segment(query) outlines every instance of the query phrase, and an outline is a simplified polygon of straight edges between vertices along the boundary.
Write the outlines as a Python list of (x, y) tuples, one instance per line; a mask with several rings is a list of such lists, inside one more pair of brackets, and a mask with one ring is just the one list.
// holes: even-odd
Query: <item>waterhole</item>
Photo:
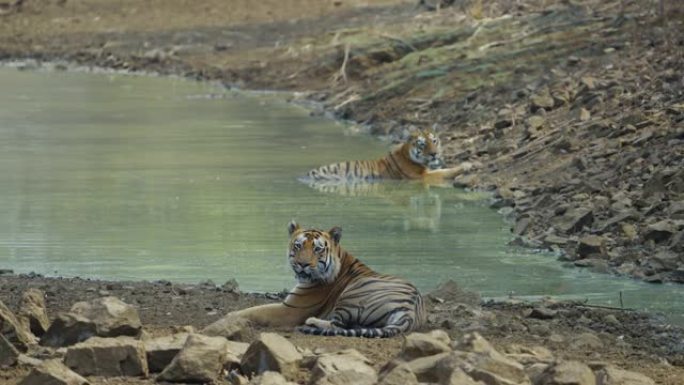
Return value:
[(311, 188), (296, 179), (312, 167), (341, 160), (378, 158), (389, 150), (390, 144), (321, 117), (310, 117), (306, 109), (287, 103), (282, 95), (234, 93), (213, 85), (177, 79), (121, 75), (56, 72), (21, 72), (8, 67), (0, 70), (0, 267), (52, 275), (112, 279), (196, 282), (210, 279), (219, 284), (235, 277), (244, 291), (277, 291), (293, 286), (293, 275), (286, 263), (287, 223), (293, 218), (306, 227), (343, 227), (342, 246), (376, 270), (408, 278), (426, 292), (448, 278), (487, 297), (532, 297), (548, 295), (586, 300), (591, 303), (617, 306), (620, 291), (626, 307), (664, 312), (681, 321), (684, 310), (684, 286), (651, 284), (565, 267), (553, 256), (507, 246), (512, 236), (502, 217), (487, 206), (486, 195), (448, 187), (440, 188), (405, 182), (343, 188)]

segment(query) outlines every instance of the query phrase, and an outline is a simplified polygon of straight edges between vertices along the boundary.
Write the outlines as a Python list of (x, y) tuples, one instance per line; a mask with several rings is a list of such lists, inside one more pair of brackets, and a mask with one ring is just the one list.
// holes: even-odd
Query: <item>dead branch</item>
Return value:
[(344, 57), (342, 64), (338, 72), (333, 77), (333, 82), (338, 83), (341, 79), (345, 84), (349, 81), (348, 80), (346, 72), (346, 67), (349, 59), (350, 51), (350, 45), (348, 42), (345, 46)]

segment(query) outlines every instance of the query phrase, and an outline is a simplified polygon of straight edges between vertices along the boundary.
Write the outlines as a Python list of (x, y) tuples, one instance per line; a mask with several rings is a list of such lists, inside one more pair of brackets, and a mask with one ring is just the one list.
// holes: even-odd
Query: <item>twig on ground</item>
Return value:
[(348, 42), (345, 46), (344, 54), (344, 58), (341, 66), (338, 72), (333, 77), (333, 82), (338, 83), (341, 79), (346, 84), (348, 80), (346, 72), (346, 68), (350, 53), (350, 45)]
[(379, 35), (380, 37), (385, 38), (389, 40), (395, 41), (405, 46), (414, 52), (418, 51), (418, 49), (414, 46), (408, 42), (398, 37), (383, 33)]

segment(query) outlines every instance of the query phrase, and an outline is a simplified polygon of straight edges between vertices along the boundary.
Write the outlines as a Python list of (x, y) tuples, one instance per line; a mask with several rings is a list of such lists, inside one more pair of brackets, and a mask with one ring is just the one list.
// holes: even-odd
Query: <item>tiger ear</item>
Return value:
[(331, 228), (328, 232), (331, 238), (334, 242), (335, 244), (339, 244), (342, 234), (342, 230), (340, 227), (334, 226), (336, 227)]
[(293, 219), (288, 225), (288, 231), (289, 235), (291, 235), (300, 228), (299, 224), (297, 224)]

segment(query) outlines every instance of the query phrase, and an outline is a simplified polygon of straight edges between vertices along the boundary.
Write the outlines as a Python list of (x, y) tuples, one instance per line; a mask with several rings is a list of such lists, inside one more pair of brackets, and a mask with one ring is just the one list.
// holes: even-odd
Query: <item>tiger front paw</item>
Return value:
[(310, 317), (305, 321), (305, 325), (315, 327), (321, 329), (329, 329), (334, 327), (331, 321), (324, 320), (314, 317)]

